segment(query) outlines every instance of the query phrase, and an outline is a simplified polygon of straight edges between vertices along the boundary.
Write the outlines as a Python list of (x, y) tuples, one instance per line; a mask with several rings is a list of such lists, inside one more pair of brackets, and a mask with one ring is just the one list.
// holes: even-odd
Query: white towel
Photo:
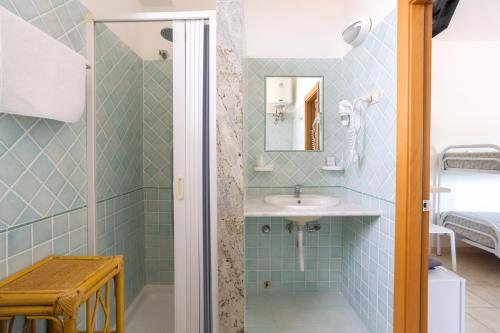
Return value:
[(35, 117), (45, 118), (68, 122), (75, 122), (80, 119), (85, 108), (85, 101), (86, 63), (85, 58), (65, 45), (0, 6), (0, 112)]

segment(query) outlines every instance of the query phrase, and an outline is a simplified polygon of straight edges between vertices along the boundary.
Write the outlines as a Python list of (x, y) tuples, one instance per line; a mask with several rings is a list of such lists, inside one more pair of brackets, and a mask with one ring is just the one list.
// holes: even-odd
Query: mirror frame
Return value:
[[(324, 105), (324, 75), (264, 75), (264, 101), (263, 105), (264, 121), (264, 152), (269, 153), (281, 152), (302, 153), (323, 153), (325, 150), (324, 143), (325, 145), (325, 126), (324, 128), (325, 120), (325, 114), (326, 116)], [(316, 78), (321, 79), (320, 88), (320, 113), (322, 114), (321, 121), (321, 125), (322, 133), (321, 137), (320, 150), (268, 150), (266, 145), (267, 141), (267, 124), (268, 124), (266, 111), (267, 107), (267, 78)]]

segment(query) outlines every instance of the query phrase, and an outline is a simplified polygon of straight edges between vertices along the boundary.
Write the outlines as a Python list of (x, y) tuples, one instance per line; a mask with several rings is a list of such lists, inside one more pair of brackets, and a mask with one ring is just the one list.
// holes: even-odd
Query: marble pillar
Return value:
[(243, 67), (242, 63), (243, 49), (243, 9), (242, 0), (217, 0), (217, 139), (218, 199), (218, 250), (219, 298), (219, 333), (244, 333), (245, 294), (244, 275), (244, 210), (243, 135)]

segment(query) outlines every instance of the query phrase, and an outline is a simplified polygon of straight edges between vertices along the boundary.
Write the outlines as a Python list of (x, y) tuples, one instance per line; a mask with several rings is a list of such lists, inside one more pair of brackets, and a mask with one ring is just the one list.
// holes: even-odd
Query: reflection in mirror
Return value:
[(322, 101), (323, 77), (266, 77), (265, 134), (265, 151), (323, 151), (323, 118)]

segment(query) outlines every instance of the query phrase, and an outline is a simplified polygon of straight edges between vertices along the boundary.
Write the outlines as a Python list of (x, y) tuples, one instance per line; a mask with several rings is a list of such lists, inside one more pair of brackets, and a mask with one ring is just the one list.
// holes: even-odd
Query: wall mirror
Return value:
[(312, 77), (284, 76), (282, 77), (265, 77), (265, 151), (323, 151), (323, 77)]

